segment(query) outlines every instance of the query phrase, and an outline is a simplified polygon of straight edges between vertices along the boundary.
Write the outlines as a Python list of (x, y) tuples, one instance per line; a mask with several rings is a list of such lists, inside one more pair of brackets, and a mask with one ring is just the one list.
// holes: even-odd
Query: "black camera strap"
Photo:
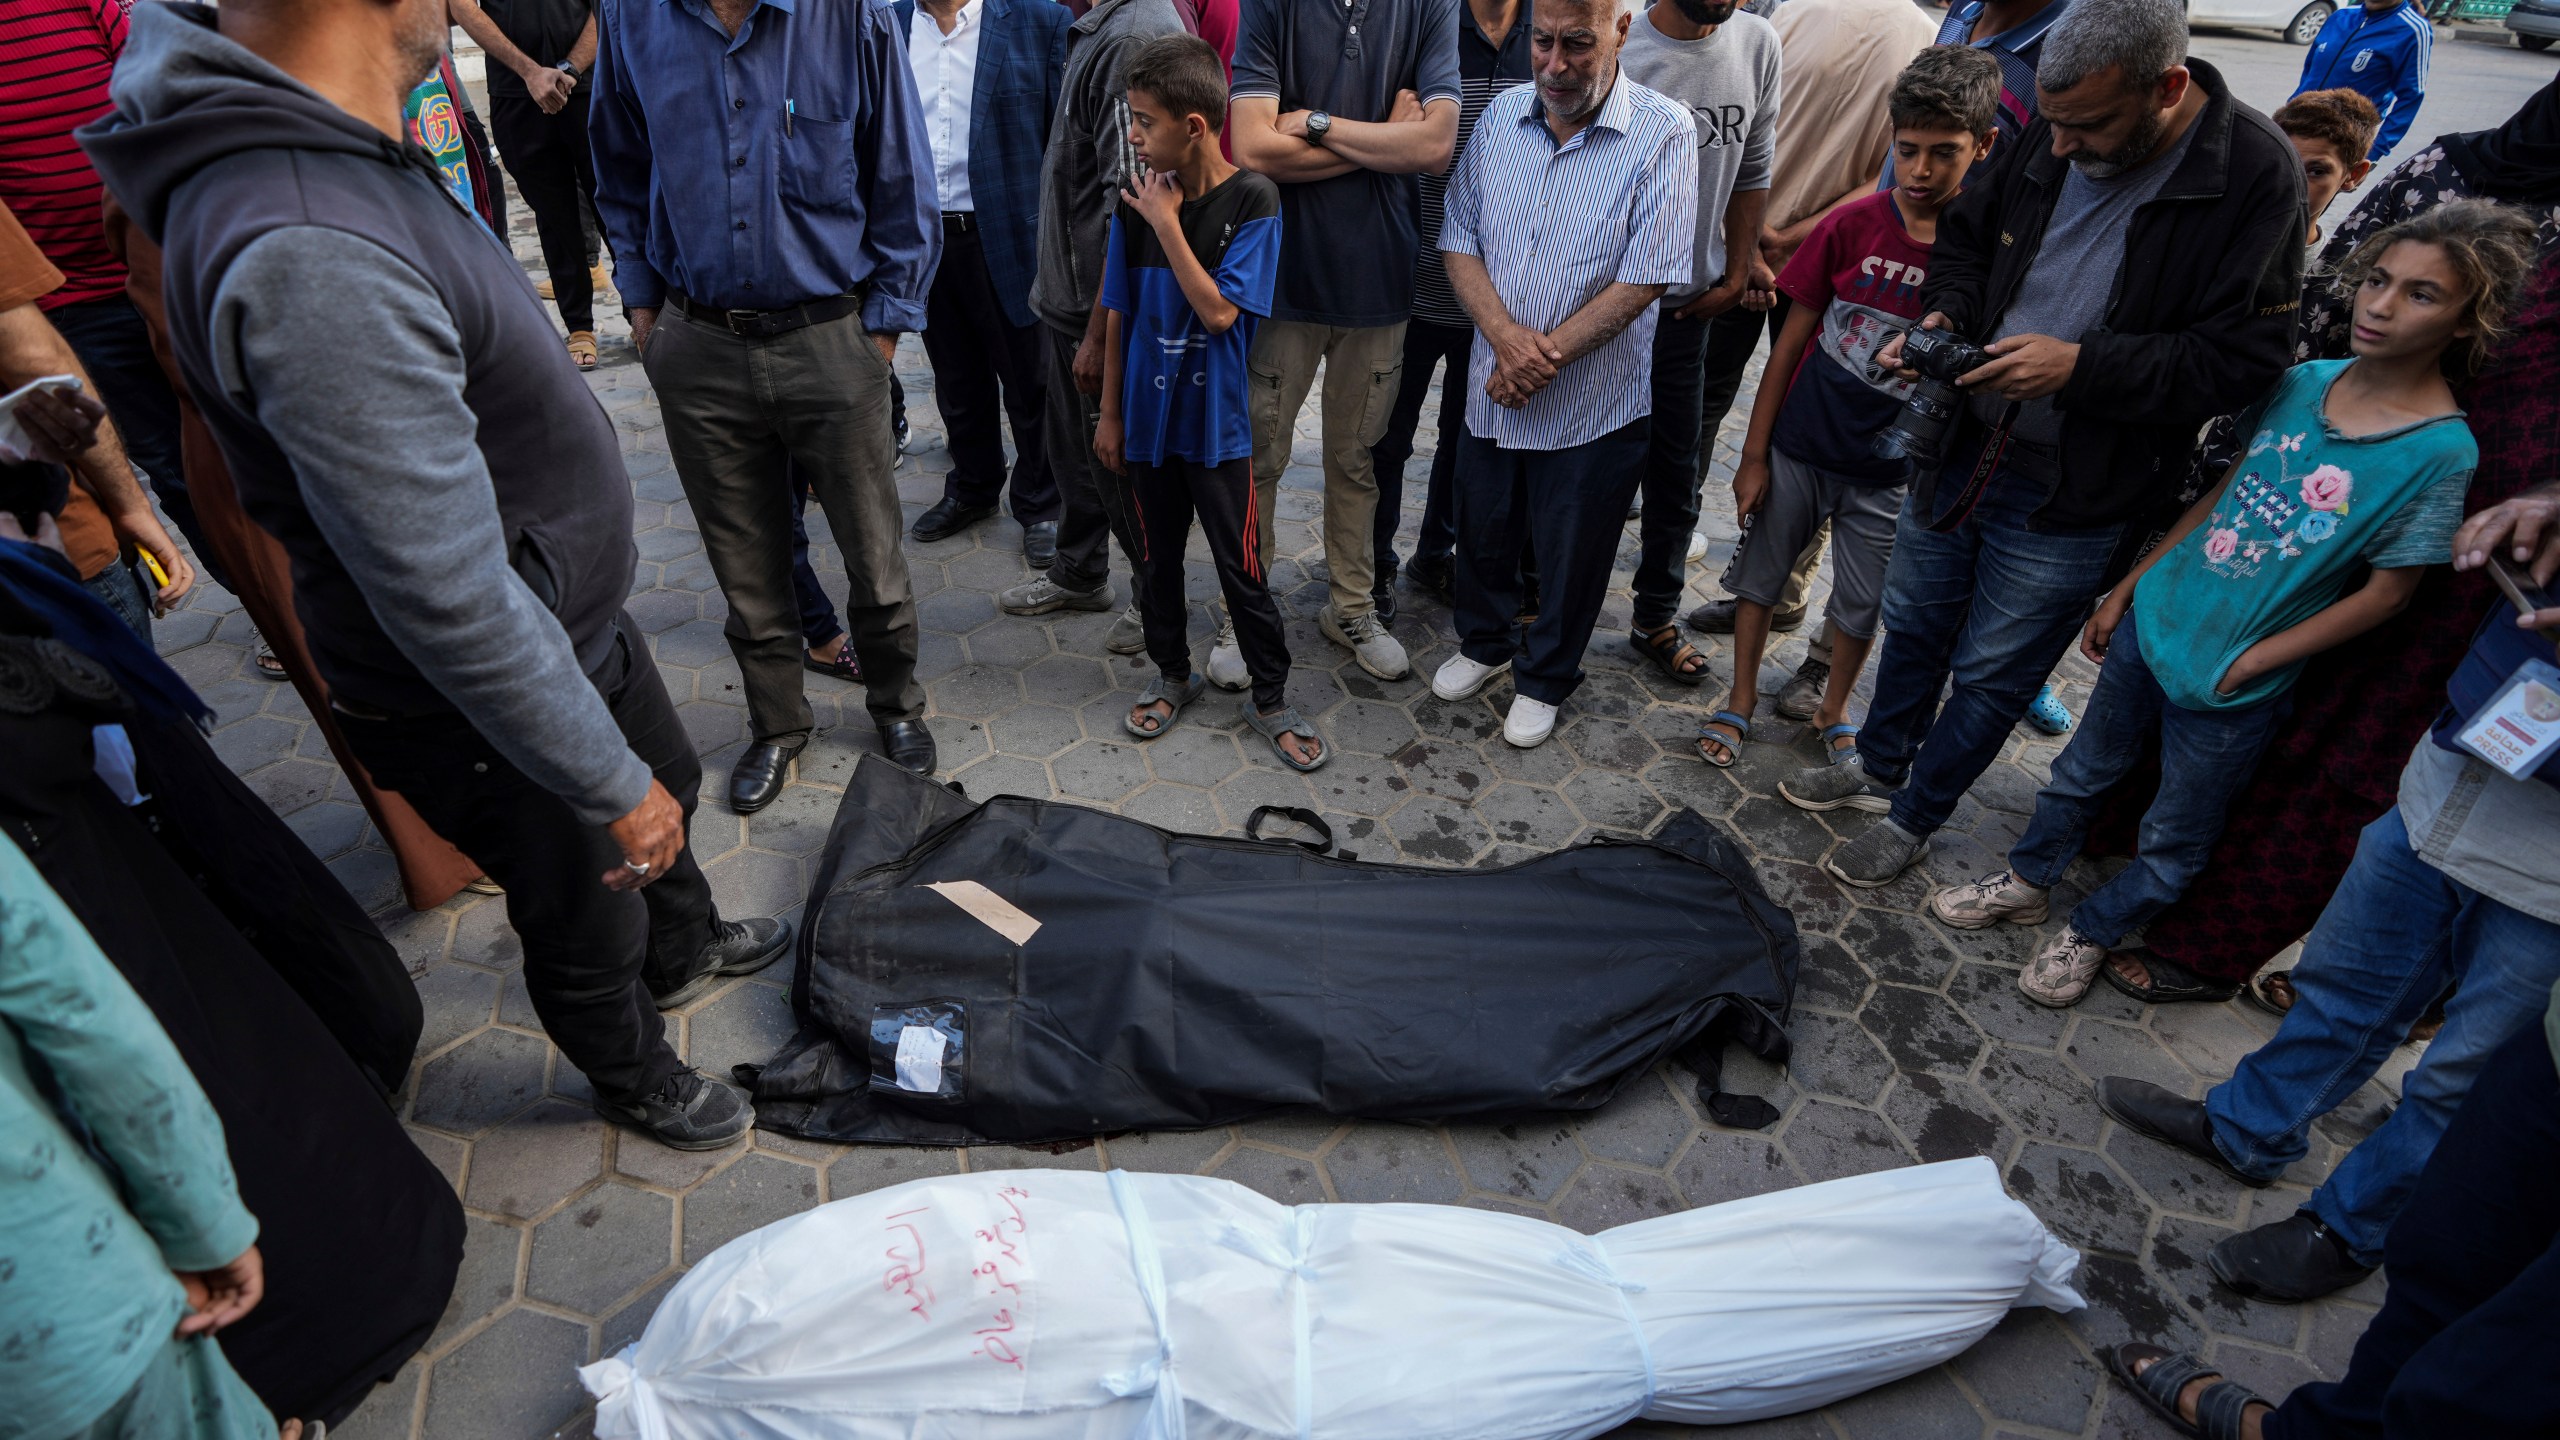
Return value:
[(1925, 527), (1930, 533), (1946, 533), (1955, 530), (1968, 519), (1997, 472), (2011, 440), (2013, 424), (2021, 408), (2020, 402), (2011, 401), (2004, 410), (1999, 421), (1982, 447), (1977, 463), (1953, 502), (1945, 506), (1938, 517)]

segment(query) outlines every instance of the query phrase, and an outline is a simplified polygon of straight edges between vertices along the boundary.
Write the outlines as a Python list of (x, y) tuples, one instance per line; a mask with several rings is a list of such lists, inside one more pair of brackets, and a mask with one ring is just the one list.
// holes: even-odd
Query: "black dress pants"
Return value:
[(1658, 318), (1651, 369), (1652, 410), (1641, 485), (1640, 556), (1632, 582), (1635, 628), (1656, 630), (1673, 620), (1684, 592), (1687, 548), (1700, 516), (1703, 369), (1712, 321), (1676, 318), (1666, 312)]
[[(565, 802), (524, 775), (457, 713), (367, 719), (340, 711), (339, 724), (377, 784), (403, 794), (436, 832), (473, 857), (505, 891), (509, 919), (521, 939), (529, 998), (552, 1040), (605, 1099), (626, 1100), (650, 1093), (685, 1066), (670, 1047), (653, 996), (679, 986), (709, 943), (717, 912), (690, 844), (658, 879), (636, 892), (608, 890), (600, 878), (625, 858), (607, 828), (580, 820)], [(617, 617), (617, 644), (591, 681), (606, 701), (626, 741), (682, 807), (688, 830), (698, 799), (702, 770), (634, 620)]]
[(1414, 559), (1426, 565), (1448, 565), (1455, 540), (1453, 513), (1454, 475), (1468, 396), (1473, 326), (1446, 326), (1418, 318), (1408, 321), (1399, 391), (1384, 436), (1371, 449), (1378, 496), (1374, 533), (1376, 586), (1380, 591), (1391, 584), (1399, 568), (1393, 540), (1402, 518), (1405, 469), (1413, 454), (1420, 417), (1436, 367), (1445, 367), (1435, 447)]
[(537, 232), (563, 326), (570, 331), (594, 329), (593, 285), (587, 262), (590, 249), (582, 214), (592, 204), (595, 185), (591, 153), (587, 140), (588, 100), (581, 87), (556, 114), (545, 114), (528, 95), (497, 94), (491, 97), (492, 127), (506, 168), (535, 217)]
[(1046, 457), (1043, 417), (1045, 396), (1040, 324), (1016, 326), (1008, 318), (986, 266), (981, 234), (971, 214), (945, 214), (943, 255), (928, 295), (924, 348), (934, 373), (937, 409), (943, 421), (951, 464), (944, 496), (972, 508), (993, 505), (1007, 486), (1000, 421), (1009, 422), (1017, 453), (1010, 477), (1012, 514), (1022, 525), (1057, 521), (1060, 513), (1059, 492)]
[[(1513, 659), (1516, 693), (1559, 706), (1584, 679), (1580, 663), (1603, 605), (1628, 506), (1639, 483), (1650, 427), (1646, 417), (1592, 440), (1553, 452), (1505, 449), (1462, 429), (1455, 498), (1457, 532), (1454, 621), (1463, 654), (1481, 664), (1497, 665)], [(1537, 617), (1523, 635), (1517, 623), (1532, 582), (1541, 597)]]

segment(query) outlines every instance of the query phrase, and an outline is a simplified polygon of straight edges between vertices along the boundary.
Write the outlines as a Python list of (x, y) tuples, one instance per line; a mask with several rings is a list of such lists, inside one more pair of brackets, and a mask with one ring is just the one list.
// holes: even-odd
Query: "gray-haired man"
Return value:
[[(1925, 326), (1987, 344), (1993, 359), (1959, 378), (1972, 398), (1936, 466), (1920, 467), (1901, 517), (1882, 615), (1886, 632), (1857, 764), (1819, 767), (1781, 783), (1781, 794), (1807, 810), (1861, 809), (1889, 816), (1837, 852), (1825, 868), (1856, 887), (1884, 886), (1914, 862), (1997, 751), (2106, 588), (2122, 574), (2148, 519), (2173, 498), (2198, 426), (2237, 397), (2260, 394), (2286, 366), (2301, 273), (2305, 194), (2290, 142), (2267, 118), (2239, 103), (2214, 68), (2189, 58), (2181, 0), (2078, 0), (2047, 35), (2038, 68), (2039, 118), (1984, 183), (1971, 187), (1942, 217), (1924, 292)], [(1877, 359), (1897, 364), (1904, 344), (1897, 339)]]

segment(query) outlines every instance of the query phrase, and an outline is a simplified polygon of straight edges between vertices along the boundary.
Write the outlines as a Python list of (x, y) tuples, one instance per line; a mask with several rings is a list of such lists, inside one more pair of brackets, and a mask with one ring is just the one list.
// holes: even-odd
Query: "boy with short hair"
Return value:
[(2302, 161), (2306, 183), (2310, 224), (2305, 245), (2317, 245), (2322, 237), (2320, 216), (2339, 193), (2357, 190), (2374, 165), (2367, 155), (2382, 119), (2371, 100), (2354, 90), (2340, 88), (2303, 92), (2286, 101), (2270, 118), (2291, 140)]
[(1730, 767), (1750, 734), (1772, 611), (1794, 560), (1826, 520), (1831, 524), (1833, 588), (1826, 619), (1834, 635), (1832, 665), (1815, 719), (1832, 764), (1854, 760), (1856, 727), (1846, 721), (1847, 702), (1873, 644), (1904, 486), (1906, 462), (1873, 456), (1869, 440), (1892, 422), (1910, 385), (1873, 366), (1875, 352), (1922, 317), (1920, 295), (1939, 214), (1953, 201), (1974, 161), (1991, 146), (2002, 81), (1998, 62), (1979, 48), (1956, 45), (1925, 49), (1897, 78), (1889, 100), (1896, 184), (1831, 212), (1792, 257), (1777, 283), (1794, 304), (1771, 352), (1765, 374), (1785, 378), (1760, 389), (1733, 482), (1738, 513), (1759, 528), (1724, 581), (1736, 600), (1732, 694), (1701, 731), (1698, 753), (1711, 766)]
[(1126, 76), (1133, 148), (1149, 171), (1123, 192), (1111, 225), (1100, 296), (1107, 315), (1104, 383), (1094, 449), (1104, 466), (1129, 477), (1137, 530), (1147, 649), (1159, 670), (1123, 723), (1141, 741), (1162, 735), (1208, 683), (1191, 665), (1182, 558), (1195, 514), (1204, 533), (1253, 684), (1243, 715), (1291, 769), (1311, 771), (1330, 757), (1326, 746), (1284, 698), (1289, 661), (1282, 624), (1268, 591), (1251, 468), (1253, 445), (1246, 364), (1258, 323), (1270, 310), (1280, 246), (1280, 196), (1271, 180), (1228, 163), (1217, 144), (1229, 97), (1217, 51), (1196, 37), (1175, 34), (1150, 41), (1132, 60)]

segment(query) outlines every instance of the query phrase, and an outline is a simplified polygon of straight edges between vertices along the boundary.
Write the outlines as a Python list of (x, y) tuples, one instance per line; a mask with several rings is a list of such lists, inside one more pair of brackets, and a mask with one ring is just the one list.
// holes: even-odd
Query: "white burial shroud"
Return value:
[(599, 1401), (595, 1434), (607, 1440), (1554, 1440), (1597, 1435), (1639, 1417), (1697, 1425), (1799, 1412), (1890, 1381), (1958, 1354), (2018, 1305), (2076, 1310), (2076, 1253), (2002, 1190), (1995, 1166), (1976, 1158), (1843, 1179), (1624, 1225), (1591, 1237), (1527, 1217), (1419, 1203), (1281, 1205), (1236, 1184), (1208, 1177), (1012, 1171), (919, 1180), (832, 1203), (742, 1236), (705, 1259), (671, 1291), (637, 1343), (579, 1373)]

